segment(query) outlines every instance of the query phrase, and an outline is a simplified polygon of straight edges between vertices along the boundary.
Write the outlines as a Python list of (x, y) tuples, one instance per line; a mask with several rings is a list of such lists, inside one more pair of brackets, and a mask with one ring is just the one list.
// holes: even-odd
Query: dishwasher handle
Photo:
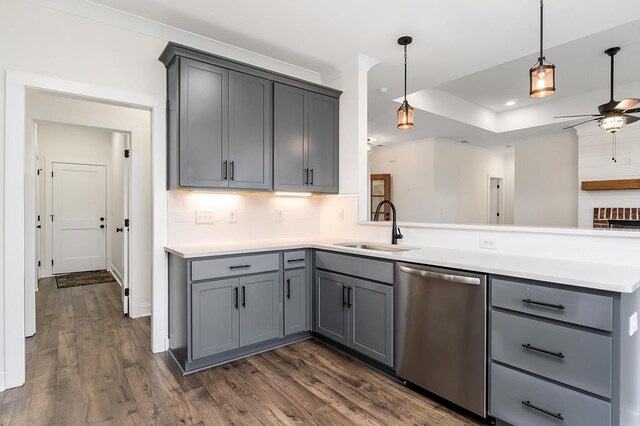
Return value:
[(426, 278), (430, 278), (442, 280), (452, 282), (471, 285), (481, 285), (481, 279), (477, 277), (473, 277), (458, 275), (441, 273), (427, 270), (413, 268), (403, 265), (399, 265), (400, 271)]

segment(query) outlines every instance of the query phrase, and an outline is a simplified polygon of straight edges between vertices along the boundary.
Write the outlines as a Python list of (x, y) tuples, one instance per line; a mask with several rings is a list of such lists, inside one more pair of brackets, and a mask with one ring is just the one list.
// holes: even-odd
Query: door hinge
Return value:
[(37, 175), (39, 176), (42, 169), (37, 169)]
[(53, 267), (54, 263), (54, 259), (51, 260), (51, 264)]
[(124, 152), (124, 156), (125, 158), (129, 158), (130, 156), (130, 151), (129, 149), (125, 149)]
[(51, 175), (52, 179), (54, 177), (54, 173), (52, 170)]
[(125, 219), (124, 222), (124, 226), (128, 228), (129, 226), (129, 219)]
[(124, 291), (124, 295), (128, 297), (129, 295), (129, 288), (126, 288)]
[(500, 187), (500, 185), (497, 185), (498, 190)]
[(42, 220), (39, 218), (42, 216), (38, 215), (37, 216), (37, 221), (38, 221)]
[(41, 267), (41, 261), (38, 261), (38, 267)]
[(500, 215), (500, 213), (497, 213), (498, 218)]

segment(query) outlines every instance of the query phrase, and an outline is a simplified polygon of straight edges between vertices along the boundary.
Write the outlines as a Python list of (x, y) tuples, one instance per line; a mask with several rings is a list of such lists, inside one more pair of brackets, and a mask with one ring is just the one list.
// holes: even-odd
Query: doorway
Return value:
[(504, 223), (503, 210), (503, 191), (504, 189), (503, 178), (491, 177), (489, 179), (488, 216), (488, 223), (496, 225), (502, 224)]

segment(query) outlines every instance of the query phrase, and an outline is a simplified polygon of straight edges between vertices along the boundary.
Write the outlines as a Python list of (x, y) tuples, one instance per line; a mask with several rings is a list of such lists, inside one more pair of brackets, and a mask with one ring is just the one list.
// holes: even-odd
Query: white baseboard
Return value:
[(119, 271), (118, 270), (113, 264), (111, 264), (108, 269), (109, 271), (114, 277), (120, 286), (123, 287), (122, 278)]
[(151, 307), (151, 303), (145, 303), (140, 306), (140, 310), (139, 315), (136, 316), (139, 317), (151, 316), (151, 311), (152, 311)]
[(6, 387), (5, 386), (5, 372), (3, 371), (4, 372), (0, 372), (0, 392), (5, 391)]

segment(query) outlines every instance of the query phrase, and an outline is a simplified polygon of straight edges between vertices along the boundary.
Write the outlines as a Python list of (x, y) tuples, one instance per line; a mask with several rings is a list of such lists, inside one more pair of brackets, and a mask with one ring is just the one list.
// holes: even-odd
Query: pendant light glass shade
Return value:
[(543, 0), (540, 0), (540, 54), (537, 63), (529, 71), (530, 88), (529, 95), (532, 98), (541, 98), (553, 95), (556, 89), (555, 86), (555, 65), (545, 61), (545, 58), (543, 52), (543, 32), (544, 26), (543, 21), (544, 15), (543, 11), (544, 7)]
[(627, 123), (627, 117), (623, 115), (615, 114), (611, 114), (597, 121), (600, 128), (610, 133), (615, 133), (622, 129)]
[(541, 61), (538, 65), (531, 68), (529, 72), (530, 76), (530, 89), (529, 96), (532, 98), (541, 98), (553, 95), (555, 91), (555, 66), (552, 64), (545, 64)]
[(413, 127), (413, 107), (410, 106), (406, 100), (405, 100), (399, 108), (397, 112), (397, 127), (400, 129), (409, 129)]

